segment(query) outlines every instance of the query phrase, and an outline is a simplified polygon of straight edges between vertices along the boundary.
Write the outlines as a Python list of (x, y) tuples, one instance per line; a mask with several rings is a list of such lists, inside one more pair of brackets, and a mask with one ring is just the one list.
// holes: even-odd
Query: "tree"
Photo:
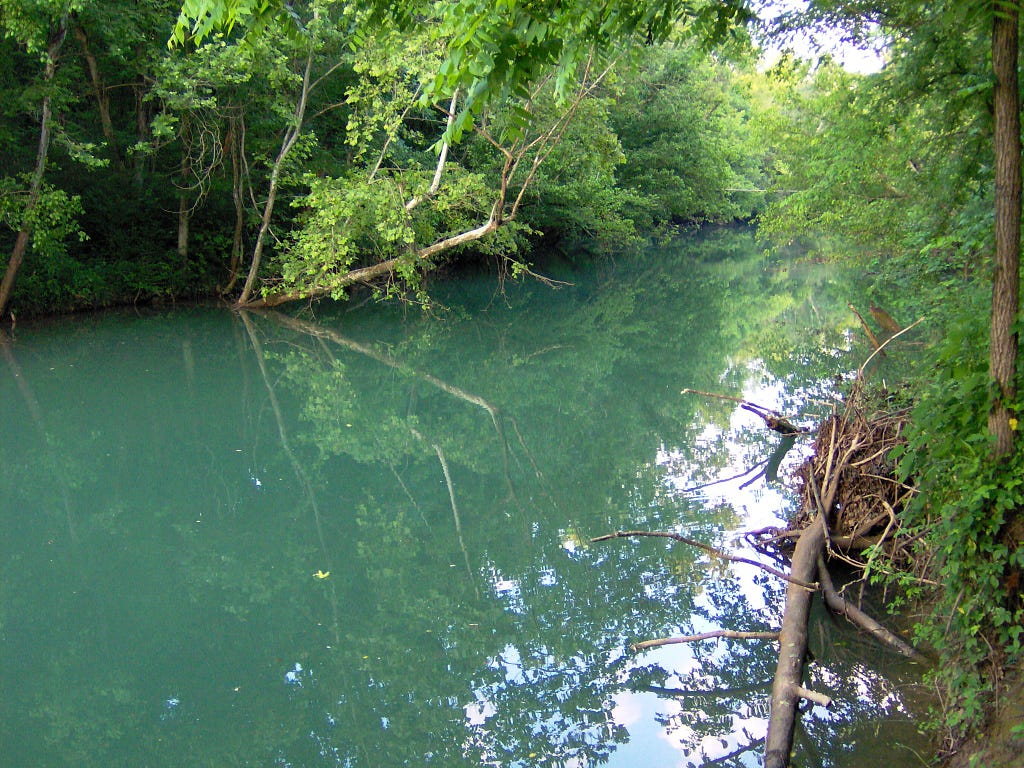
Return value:
[[(313, 213), (283, 258), (283, 283), (264, 299), (252, 299), (280, 175), (279, 169), (303, 129), (310, 92), (322, 79), (311, 82), (307, 66), (300, 95), (274, 167), (249, 275), (237, 305), (274, 304), (298, 298), (338, 297), (348, 285), (399, 275), (415, 284), (417, 274), (436, 264), (438, 256), (472, 242), (479, 245), (515, 218), (542, 163), (562, 138), (573, 114), (604, 78), (624, 42), (637, 35), (660, 41), (679, 28), (704, 41), (720, 39), (746, 16), (743, 3), (689, 6), (610, 3), (599, 7), (553, 2), (525, 7), (477, 2), (443, 3), (420, 7), (405, 5), (400, 11), (386, 4), (369, 2), (346, 8), (348, 42), (354, 51), (374, 48), (377, 35), (387, 39), (390, 30), (411, 34), (411, 19), (427, 38), (426, 50), (440, 50), (442, 57), (410, 83), (400, 67), (393, 70), (392, 82), (414, 85), (406, 106), (443, 110), (450, 101), (445, 128), (435, 143), (440, 155), (427, 194), (417, 191), (399, 208), (405, 181), (381, 172), (381, 162), (392, 147), (394, 134), (386, 135), (378, 162), (364, 179), (350, 173), (336, 184), (310, 179), (311, 193), (304, 203)], [(415, 231), (423, 216), (418, 204), (432, 197), (437, 211), (442, 174), (460, 181), (447, 159), (449, 146), (470, 131), (481, 138), (502, 157), (490, 193), (478, 188), (475, 197), (489, 198), (475, 224), (422, 239)], [(240, 24), (251, 39), (282, 33), (315, 45), (315, 28), (288, 5), (202, 1), (184, 3), (172, 43), (200, 44), (219, 29), (230, 32)], [(549, 99), (557, 108), (548, 124), (538, 123), (538, 98)], [(353, 266), (353, 253), (378, 252), (376, 262)], [(448, 201), (465, 196), (465, 190), (447, 189)], [(324, 14), (316, 28), (334, 23)]]
[(993, 95), (995, 176), (995, 251), (990, 334), (990, 376), (996, 389), (988, 421), (989, 431), (994, 438), (993, 455), (997, 460), (1011, 457), (1014, 452), (1014, 426), (1012, 407), (1015, 402), (1018, 367), (1018, 336), (1017, 321), (1020, 310), (1021, 190), (1021, 128), (1018, 78), (1019, 4), (1015, 2), (996, 2), (993, 15), (992, 44), (992, 66), (995, 83)]
[[(947, 72), (944, 79), (923, 80), (896, 62), (896, 78), (889, 87), (941, 93), (948, 83), (961, 83), (961, 92), (945, 91), (951, 105), (968, 102), (976, 111), (971, 119), (977, 129), (981, 109), (991, 110), (987, 152), (993, 160), (994, 172), (990, 194), (990, 243), (993, 250), (991, 309), (989, 331), (989, 373), (993, 395), (987, 428), (993, 440), (992, 453), (997, 460), (1014, 454), (1013, 404), (1016, 396), (1018, 342), (1016, 324), (1019, 315), (1021, 172), (1020, 99), (1018, 89), (1019, 54), (1018, 47), (1020, 3), (1011, 1), (985, 5), (965, 0), (956, 0), (924, 9), (910, 3), (890, 2), (865, 10), (860, 4), (828, 1), (812, 3), (806, 13), (783, 16), (778, 28), (819, 28), (831, 25), (851, 29), (854, 38), (863, 38), (865, 27), (878, 23), (892, 38), (901, 57), (914, 59), (916, 50), (935, 55), (936, 38), (949, 29), (958, 29), (957, 37), (966, 40), (982, 39), (976, 31), (988, 25), (988, 75), (992, 86), (990, 106), (970, 96), (987, 91), (986, 84), (964, 81), (980, 73), (976, 67), (964, 65), (958, 58), (939, 60), (924, 68)], [(914, 173), (919, 172), (911, 157), (910, 166)], [(947, 193), (940, 193), (940, 200), (951, 196)], [(883, 83), (888, 76), (884, 72), (879, 79)]]
[[(916, 399), (899, 470), (919, 491), (902, 515), (903, 526), (919, 537), (914, 557), (927, 564), (937, 587), (927, 590), (909, 578), (894, 576), (887, 580), (931, 606), (930, 615), (916, 626), (919, 638), (939, 651), (942, 661), (934, 676), (945, 691), (945, 725), (954, 741), (979, 724), (996, 693), (992, 680), (1024, 653), (1019, 630), (1024, 614), (1017, 587), (1024, 567), (1024, 494), (1021, 489), (1024, 464), (1014, 440), (1019, 401), (1018, 325), (1021, 186), (1019, 100), (1018, 4), (959, 2), (926, 5), (893, 2), (876, 6), (869, 17), (859, 3), (812, 3), (810, 23), (844, 23), (862, 29), (867, 22), (878, 23), (891, 42), (887, 67), (875, 75), (826, 83), (820, 66), (814, 83), (801, 84), (824, 109), (793, 134), (805, 139), (805, 149), (787, 154), (799, 189), (768, 214), (769, 225), (787, 229), (779, 217), (789, 211), (804, 225), (823, 222), (849, 226), (873, 252), (870, 264), (883, 278), (879, 291), (889, 290), (907, 314), (926, 309), (936, 336), (924, 359), (925, 371), (913, 384)], [(831, 183), (815, 185), (827, 173)]]
[(58, 58), (66, 37), (71, 6), (68, 2), (31, 4), (8, 2), (1, 6), (0, 23), (5, 37), (14, 37), (31, 51), (39, 53), (43, 61), (42, 84), (43, 95), (41, 100), (39, 133), (35, 164), (29, 178), (29, 184), (21, 215), (16, 240), (0, 285), (0, 318), (4, 315), (35, 227), (34, 215), (44, 193), (44, 180), (51, 139), (53, 112), (53, 96), (51, 90), (58, 63)]

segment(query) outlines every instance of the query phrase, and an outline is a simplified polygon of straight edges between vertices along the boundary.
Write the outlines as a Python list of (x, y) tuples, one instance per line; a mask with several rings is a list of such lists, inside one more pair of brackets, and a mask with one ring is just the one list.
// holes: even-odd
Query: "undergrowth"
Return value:
[(912, 571), (874, 573), (899, 595), (894, 608), (911, 603), (924, 606), (925, 615), (917, 624), (916, 641), (934, 650), (940, 660), (931, 675), (942, 704), (933, 724), (944, 729), (950, 748), (982, 723), (986, 710), (998, 695), (1002, 670), (1024, 658), (1024, 599), (1019, 580), (1024, 567), (1024, 552), (1019, 531), (1024, 523), (1024, 463), (1020, 446), (1011, 460), (992, 461), (987, 426), (989, 402), (986, 329), (973, 312), (965, 313), (962, 319), (949, 325), (945, 338), (934, 350), (934, 368), (916, 384), (917, 398), (906, 433), (906, 443), (893, 450), (901, 480), (917, 486), (918, 492), (903, 512), (904, 533), (915, 541)]

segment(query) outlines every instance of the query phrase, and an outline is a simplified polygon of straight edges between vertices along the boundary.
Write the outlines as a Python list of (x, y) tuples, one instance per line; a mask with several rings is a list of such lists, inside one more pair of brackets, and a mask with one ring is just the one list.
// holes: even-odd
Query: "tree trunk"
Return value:
[(244, 287), (236, 303), (236, 307), (246, 306), (250, 301), (258, 274), (265, 242), (269, 230), (280, 178), (280, 174), (285, 160), (297, 141), (303, 128), (305, 112), (311, 89), (312, 54), (306, 60), (301, 90), (292, 124), (285, 133), (281, 148), (272, 168), (269, 183), (268, 194), (254, 248), (252, 260)]
[(44, 87), (45, 93), (42, 100), (40, 131), (36, 163), (31, 179), (27, 200), (15, 244), (0, 286), (0, 318), (4, 315), (9, 301), (32, 234), (32, 214), (41, 196), (51, 132), (52, 106), (49, 88), (57, 69), (57, 57), (65, 39), (67, 30), (67, 13), (60, 18), (56, 29), (50, 36), (44, 73)]
[(230, 152), (232, 171), (232, 196), (235, 214), (235, 221), (229, 267), (228, 283), (221, 293), (229, 294), (233, 289), (239, 275), (243, 245), (244, 226), (245, 216), (243, 192), (242, 166), (244, 147), (244, 118), (232, 115), (229, 119), (228, 137), (226, 141)]
[(996, 388), (995, 397), (989, 413), (988, 428), (993, 439), (992, 458), (1000, 459), (1010, 456), (1014, 449), (1014, 431), (1008, 406), (1013, 403), (1016, 395), (1015, 381), (1017, 370), (1018, 337), (1015, 327), (1019, 306), (1021, 212), (1021, 147), (1020, 98), (1018, 88), (1018, 40), (1019, 12), (1015, 2), (996, 3), (992, 37), (992, 63), (995, 85), (993, 97), (994, 119), (995, 217), (995, 256), (990, 333), (990, 377)]
[(107, 142), (111, 155), (120, 167), (121, 161), (110, 111), (110, 100), (105, 86), (100, 75), (97, 59), (89, 47), (87, 34), (81, 25), (76, 25), (74, 31), (75, 36), (79, 43), (86, 62), (89, 75), (96, 99), (103, 134)]
[[(787, 588), (786, 605), (779, 637), (779, 651), (777, 669), (772, 689), (769, 726), (766, 739), (764, 763), (765, 768), (785, 768), (789, 765), (797, 708), (803, 695), (802, 677), (808, 637), (808, 621), (813, 592), (790, 581)], [(792, 559), (791, 578), (807, 582), (813, 581), (817, 573), (819, 556), (825, 543), (824, 519), (819, 515), (800, 535)]]

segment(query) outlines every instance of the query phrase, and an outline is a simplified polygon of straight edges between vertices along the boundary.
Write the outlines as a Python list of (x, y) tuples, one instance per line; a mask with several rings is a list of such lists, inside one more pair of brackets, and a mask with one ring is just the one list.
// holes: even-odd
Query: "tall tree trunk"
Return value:
[(229, 268), (229, 282), (221, 293), (227, 294), (232, 291), (239, 275), (243, 243), (245, 212), (244, 208), (242, 166), (244, 147), (244, 117), (232, 115), (229, 119), (228, 136), (226, 140), (230, 153), (232, 169), (232, 193), (235, 215), (235, 222)]
[(75, 26), (74, 33), (82, 50), (86, 63), (97, 104), (103, 134), (108, 144), (109, 150), (117, 165), (121, 166), (122, 162), (118, 148), (110, 111), (110, 101), (106, 86), (101, 77), (97, 60), (88, 43), (88, 36), (80, 24)]
[(0, 318), (5, 314), (12, 292), (32, 234), (32, 215), (41, 195), (51, 134), (52, 106), (49, 89), (57, 68), (57, 57), (64, 42), (67, 30), (67, 12), (60, 19), (56, 28), (50, 35), (44, 72), (44, 95), (42, 101), (40, 131), (36, 162), (29, 186), (28, 197), (16, 241), (0, 286)]
[(191, 174), (191, 163), (190, 148), (186, 141), (182, 148), (182, 154), (180, 166), (181, 182), (181, 188), (179, 192), (179, 204), (177, 222), (177, 250), (183, 269), (187, 268), (189, 248), (189, 230), (191, 211), (191, 205), (187, 196)]
[(250, 301), (259, 269), (266, 238), (269, 232), (272, 215), (276, 199), (281, 172), (285, 160), (297, 141), (303, 128), (305, 112), (311, 88), (312, 53), (307, 58), (304, 71), (301, 91), (294, 115), (294, 121), (285, 134), (281, 148), (272, 168), (269, 182), (268, 195), (264, 208), (249, 270), (243, 289), (236, 303), (236, 307), (242, 307)]
[(1014, 449), (1014, 432), (1008, 405), (1013, 403), (1016, 394), (1015, 381), (1017, 370), (1018, 338), (1015, 328), (1019, 307), (1021, 214), (1022, 195), (1020, 98), (1018, 87), (1018, 57), (1019, 11), (1016, 2), (996, 3), (992, 37), (992, 63), (995, 85), (993, 98), (994, 114), (995, 221), (995, 268), (993, 280), (990, 338), (990, 377), (996, 388), (995, 398), (988, 416), (988, 430), (994, 439), (992, 454), (997, 460), (1011, 455)]

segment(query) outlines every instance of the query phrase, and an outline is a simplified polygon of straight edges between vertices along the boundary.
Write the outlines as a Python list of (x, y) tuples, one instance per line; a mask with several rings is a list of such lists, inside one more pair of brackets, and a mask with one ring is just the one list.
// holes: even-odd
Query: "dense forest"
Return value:
[(531, 249), (593, 250), (638, 240), (658, 227), (751, 218), (765, 198), (764, 156), (750, 127), (752, 53), (737, 49), (736, 61), (712, 58), (694, 42), (649, 48), (584, 62), (570, 82), (542, 73), (515, 97), (471, 109), (472, 128), (453, 124), (467, 89), (427, 99), (424, 82), (442, 67), (446, 33), (434, 22), (370, 21), (342, 3), (308, 8), (298, 36), (288, 25), (268, 29), (258, 38), (223, 37), (167, 48), (177, 4), (133, 6), (90, 4), (57, 18), (26, 4), (24, 18), (7, 18), (4, 124), (4, 251), (14, 250), (18, 231), (31, 231), (30, 246), (9, 304), (15, 315), (161, 299), (220, 295), (235, 303), (328, 295), (339, 298), (354, 280), (415, 293), (423, 275), (452, 258), (494, 257), (512, 272), (525, 268)]
[[(1023, 651), (1024, 469), (1016, 436), (1021, 405), (1018, 362), (1021, 183), (1018, 4), (814, 1), (799, 12), (758, 14), (747, 3), (497, 2), (159, 2), (4, 0), (0, 3), (0, 222), (0, 249), (7, 257), (0, 298), (3, 321), (129, 303), (218, 298), (240, 309), (344, 296), (355, 285), (368, 285), (382, 297), (430, 304), (430, 277), (450, 265), (486, 259), (504, 274), (541, 279), (549, 255), (589, 258), (707, 223), (755, 222), (767, 249), (806, 240), (817, 257), (861, 265), (868, 278), (865, 298), (907, 323), (921, 316), (925, 344), (900, 396), (913, 403), (906, 444), (897, 449), (901, 477), (919, 491), (899, 514), (920, 568), (893, 570), (879, 560), (870, 570), (899, 605), (926, 605), (916, 634), (943, 659), (934, 675), (943, 696), (938, 720), (954, 744), (979, 725)], [(885, 66), (870, 74), (851, 73), (819, 50), (809, 61), (788, 54), (767, 65), (759, 45), (780, 48), (828, 34), (884, 51)]]

